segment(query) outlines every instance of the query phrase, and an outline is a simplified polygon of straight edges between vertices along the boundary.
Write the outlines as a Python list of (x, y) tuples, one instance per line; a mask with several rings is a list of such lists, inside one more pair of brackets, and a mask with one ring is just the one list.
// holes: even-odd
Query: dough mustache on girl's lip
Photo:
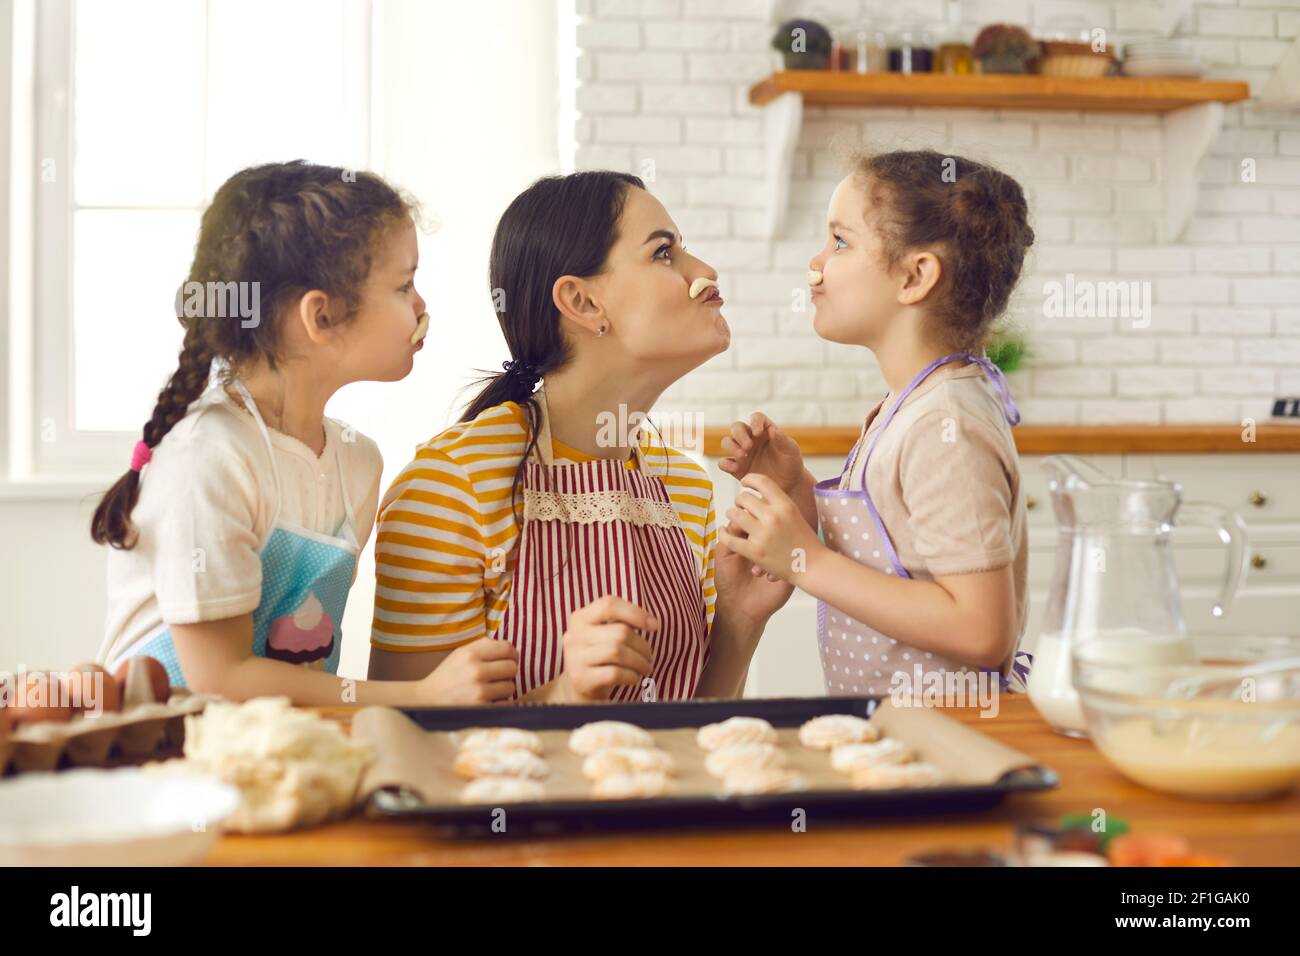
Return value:
[(721, 303), (723, 301), (719, 290), (716, 281), (703, 277), (699, 277), (692, 282), (689, 291), (690, 298), (695, 299), (706, 289), (710, 290), (701, 301)]
[(410, 338), (410, 344), (417, 346), (421, 346), (424, 338), (428, 331), (430, 320), (429, 314), (426, 312), (420, 315), (417, 321), (417, 326), (415, 331)]

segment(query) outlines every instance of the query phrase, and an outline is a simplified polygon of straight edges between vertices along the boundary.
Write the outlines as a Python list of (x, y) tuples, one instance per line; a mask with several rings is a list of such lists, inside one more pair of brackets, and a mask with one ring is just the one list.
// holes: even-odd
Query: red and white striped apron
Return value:
[(707, 652), (707, 622), (698, 562), (662, 480), (648, 474), (639, 442), (635, 447), (638, 470), (628, 470), (623, 459), (554, 465), (544, 394), (536, 392), (542, 411), (536, 457), (525, 462), (523, 478), (524, 513), (507, 607), (495, 638), (510, 641), (520, 654), (515, 696), (520, 696), (556, 678), (563, 668), (562, 639), (571, 613), (611, 593), (644, 609), (660, 620), (660, 630), (644, 634), (653, 649), (652, 672), (639, 686), (616, 687), (610, 698), (615, 701), (682, 700), (691, 698), (700, 680)]

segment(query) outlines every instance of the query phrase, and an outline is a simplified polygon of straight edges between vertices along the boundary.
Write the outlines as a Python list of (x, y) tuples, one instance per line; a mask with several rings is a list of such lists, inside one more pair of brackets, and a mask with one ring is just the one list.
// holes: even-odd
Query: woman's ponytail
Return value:
[(477, 395), (467, 406), (460, 419), (461, 423), (470, 421), (489, 408), (508, 402), (514, 402), (522, 406), (536, 404), (532, 396), (542, 376), (538, 371), (521, 361), (512, 360), (503, 363), (503, 372), (489, 374), (475, 382), (479, 389)]

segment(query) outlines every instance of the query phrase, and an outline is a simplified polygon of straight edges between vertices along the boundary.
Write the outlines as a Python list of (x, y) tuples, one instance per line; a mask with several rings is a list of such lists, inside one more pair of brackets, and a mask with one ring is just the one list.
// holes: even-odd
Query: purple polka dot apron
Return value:
[[(253, 616), (253, 655), (311, 667), (336, 674), (341, 650), (341, 623), (360, 548), (355, 533), (355, 522), (347, 493), (341, 450), (335, 444), (334, 457), (346, 518), (333, 537), (279, 519), (282, 488), (270, 435), (253, 399), (240, 381), (233, 384), (263, 434), (274, 477), (277, 505), (260, 552), (262, 576), (261, 597)], [(108, 666), (114, 670), (122, 661), (139, 654), (153, 657), (163, 664), (174, 687), (186, 684), (169, 628), (165, 625), (119, 654)]]
[[(932, 576), (921, 570), (911, 571), (902, 565), (889, 535), (867, 489), (868, 464), (877, 442), (907, 397), (939, 366), (962, 358), (980, 365), (991, 377), (1009, 421), (1013, 426), (1021, 420), (1003, 374), (989, 359), (956, 352), (935, 361), (920, 372), (895, 401), (865, 449), (860, 489), (840, 488), (853, 473), (861, 439), (850, 452), (840, 476), (816, 483), (815, 494), (822, 539), (829, 548), (881, 573), (911, 579), (932, 580)], [(913, 687), (918, 687), (917, 674), (968, 672), (971, 668), (956, 659), (905, 644), (874, 629), (832, 605), (818, 601), (818, 634), (819, 652), (828, 693), (889, 697), (895, 673), (904, 673)], [(1011, 679), (997, 671), (1002, 689), (1023, 685), (1022, 659), (1032, 661), (1024, 652), (1017, 653)]]

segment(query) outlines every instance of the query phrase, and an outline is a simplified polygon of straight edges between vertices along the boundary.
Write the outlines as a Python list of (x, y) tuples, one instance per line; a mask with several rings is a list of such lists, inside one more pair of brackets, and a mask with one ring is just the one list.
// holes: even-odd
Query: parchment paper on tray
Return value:
[[(355, 741), (370, 746), (375, 758), (363, 776), (357, 797), (363, 802), (383, 789), (404, 789), (430, 805), (459, 805), (459, 795), (466, 782), (450, 769), (458, 747), (451, 732), (427, 731), (396, 709), (367, 706), (353, 717), (351, 733)], [(893, 737), (913, 747), (920, 759), (941, 768), (949, 785), (992, 785), (1013, 769), (1038, 767), (1034, 759), (996, 741), (931, 708), (897, 708), (884, 700), (871, 718), (886, 737)], [(720, 796), (721, 784), (704, 770), (704, 753), (695, 743), (696, 726), (668, 729), (650, 729), (658, 747), (671, 753), (676, 766), (673, 796)], [(590, 784), (581, 773), (582, 758), (568, 751), (569, 730), (535, 730), (545, 743), (542, 755), (552, 770), (544, 785), (546, 800), (590, 799)], [(778, 741), (792, 768), (804, 774), (812, 790), (843, 790), (849, 788), (848, 777), (831, 769), (827, 753), (804, 748), (797, 738), (798, 726), (777, 727)]]

